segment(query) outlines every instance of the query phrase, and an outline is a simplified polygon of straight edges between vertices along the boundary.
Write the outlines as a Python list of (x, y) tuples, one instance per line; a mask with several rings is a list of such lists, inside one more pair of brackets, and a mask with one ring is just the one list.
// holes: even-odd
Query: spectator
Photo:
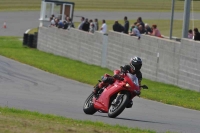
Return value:
[(63, 29), (67, 29), (68, 28), (68, 24), (65, 20), (63, 23)]
[(132, 25), (129, 30), (129, 35), (132, 31)]
[(51, 17), (53, 18), (51, 19), (55, 19), (55, 17), (53, 13)]
[(54, 22), (55, 20), (55, 26), (58, 27), (59, 19), (57, 18), (55, 18)]
[(152, 25), (152, 33), (149, 35), (160, 37), (162, 37), (160, 32), (157, 28), (157, 25)]
[(139, 40), (141, 36), (141, 35), (139, 31), (135, 26), (134, 24), (132, 27), (132, 33), (131, 31), (130, 36), (137, 36)]
[(129, 26), (129, 22), (127, 16), (125, 16), (124, 19), (125, 24), (124, 25), (124, 33), (127, 34), (128, 34)]
[(69, 30), (71, 28), (75, 28), (75, 27), (70, 17), (68, 20), (68, 25), (67, 29)]
[(66, 20), (68, 23), (70, 18), (68, 16), (67, 15)]
[(79, 30), (82, 30), (83, 25), (85, 21), (85, 18), (83, 16), (81, 19), (81, 22), (79, 26), (78, 27)]
[[(140, 30), (140, 33), (143, 34), (145, 32), (145, 25), (144, 25), (144, 22), (143, 22), (141, 17), (138, 17), (138, 19), (137, 19), (137, 28), (138, 28), (138, 30)], [(140, 26), (140, 25), (142, 25)], [(142, 26), (142, 27), (141, 27)]]
[(93, 20), (88, 21), (90, 22), (89, 32), (92, 33), (96, 32), (95, 31), (95, 26), (93, 22)]
[(105, 34), (107, 31), (107, 25), (105, 20), (102, 20), (102, 25), (100, 31), (101, 29), (101, 32)]
[(90, 31), (88, 32), (93, 33), (95, 32), (95, 28), (93, 23), (91, 23), (90, 26)]
[(191, 28), (188, 32), (188, 37), (189, 39), (193, 39), (193, 33)]
[(83, 22), (82, 30), (88, 32), (89, 32), (90, 23), (89, 23), (87, 18), (86, 17), (84, 24)]
[(143, 25), (139, 25), (138, 28), (138, 29), (140, 32), (140, 34), (144, 34), (145, 32), (145, 31), (142, 26)]
[(139, 23), (135, 22), (134, 24), (135, 28), (138, 28), (137, 25)]
[(96, 31), (100, 30), (99, 29), (98, 19), (96, 18), (94, 21), (95, 32)]
[(139, 27), (141, 24), (137, 22), (136, 24), (136, 28), (139, 29)]
[(141, 17), (138, 17), (137, 22), (138, 23), (143, 26), (142, 27), (144, 30), (145, 26), (143, 22)]
[(132, 32), (133, 25), (136, 29), (137, 27), (137, 22), (136, 22), (130, 27), (129, 32), (129, 36)]
[(70, 17), (67, 16), (65, 20), (66, 20), (67, 24), (69, 21)]
[(90, 18), (89, 23), (93, 23), (93, 20), (91, 19)]
[(55, 21), (52, 16), (50, 19), (50, 26), (55, 26)]
[(198, 28), (194, 28), (194, 40), (196, 41), (200, 41), (200, 34), (198, 30)]
[(118, 21), (115, 21), (114, 25), (113, 26), (113, 31), (119, 32), (123, 32), (124, 31), (124, 27), (120, 24), (119, 25)]
[(63, 20), (59, 20), (58, 24), (58, 28), (63, 28), (64, 26), (64, 25), (62, 21)]
[(152, 32), (152, 30), (148, 24), (146, 22), (145, 27), (145, 34), (151, 34)]

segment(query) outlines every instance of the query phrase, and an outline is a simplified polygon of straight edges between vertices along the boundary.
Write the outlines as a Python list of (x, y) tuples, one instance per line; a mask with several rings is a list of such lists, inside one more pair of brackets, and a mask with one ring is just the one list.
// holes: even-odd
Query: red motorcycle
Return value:
[[(92, 92), (86, 100), (83, 107), (83, 111), (87, 114), (92, 115), (98, 111), (99, 112), (104, 113), (108, 113), (108, 116), (112, 118), (114, 118), (121, 114), (124, 109), (126, 108), (129, 103), (136, 95), (135, 91), (140, 91), (140, 87), (144, 89), (148, 89), (148, 87), (146, 85), (140, 86), (139, 85), (137, 77), (135, 75), (128, 73), (120, 73), (122, 72), (118, 70), (114, 70), (114, 75), (118, 75), (113, 84), (110, 84), (98, 91), (97, 95), (94, 96), (94, 95)], [(106, 74), (103, 76), (106, 77), (110, 75)]]

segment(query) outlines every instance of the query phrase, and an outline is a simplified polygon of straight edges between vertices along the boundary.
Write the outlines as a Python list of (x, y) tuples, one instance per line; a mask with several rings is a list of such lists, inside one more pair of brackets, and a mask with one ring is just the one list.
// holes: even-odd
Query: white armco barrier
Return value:
[(108, 68), (112, 70), (117, 69), (121, 66), (129, 63), (129, 59), (133, 56), (139, 56), (143, 60), (143, 64), (142, 69), (143, 77), (151, 80), (156, 81), (167, 83), (175, 85), (200, 92), (200, 51), (200, 42), (187, 39), (181, 39), (181, 42), (179, 42), (167, 39), (149, 36), (147, 35), (142, 35), (140, 41), (135, 37), (124, 34), (111, 31), (108, 32), (108, 36), (103, 34), (99, 32), (91, 33), (87, 33), (76, 29), (64, 30), (53, 27), (47, 28), (41, 27), (39, 28), (38, 43), (37, 48), (42, 51), (44, 51), (58, 55), (81, 61), (86, 63)]

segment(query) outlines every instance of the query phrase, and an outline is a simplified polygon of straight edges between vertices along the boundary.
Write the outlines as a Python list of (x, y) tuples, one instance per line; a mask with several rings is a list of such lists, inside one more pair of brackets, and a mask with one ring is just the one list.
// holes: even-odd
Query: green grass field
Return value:
[(37, 112), (32, 112), (24, 110), (21, 110), (10, 108), (5, 107), (5, 108), (0, 107), (0, 132), (3, 133), (157, 133), (154, 131), (147, 130), (143, 130), (136, 128), (130, 128), (122, 126), (117, 125), (113, 126), (99, 122), (83, 121), (70, 119), (63, 117), (53, 115), (45, 114), (41, 114)]
[[(172, 0), (68, 0), (71, 2), (75, 2), (75, 10), (99, 10), (106, 11), (104, 10), (115, 11), (154, 11), (158, 12), (165, 11), (170, 11), (171, 9), (171, 4)], [(0, 11), (23, 10), (39, 10), (40, 8), (40, 6), (41, 0), (0, 0)], [(183, 11), (184, 7), (184, 1), (182, 0), (176, 0), (175, 5), (175, 10), (178, 11)], [(194, 10), (195, 12), (200, 11), (199, 4), (200, 6), (200, 1), (194, 0), (193, 4)], [(67, 0), (62, 0), (65, 1), (69, 1)]]

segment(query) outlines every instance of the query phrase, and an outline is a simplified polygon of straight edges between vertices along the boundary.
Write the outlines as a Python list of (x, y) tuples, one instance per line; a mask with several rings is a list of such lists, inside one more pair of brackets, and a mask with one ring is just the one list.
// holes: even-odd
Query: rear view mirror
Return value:
[(139, 86), (144, 89), (148, 89), (148, 86), (144, 85), (141, 85), (143, 86)]

